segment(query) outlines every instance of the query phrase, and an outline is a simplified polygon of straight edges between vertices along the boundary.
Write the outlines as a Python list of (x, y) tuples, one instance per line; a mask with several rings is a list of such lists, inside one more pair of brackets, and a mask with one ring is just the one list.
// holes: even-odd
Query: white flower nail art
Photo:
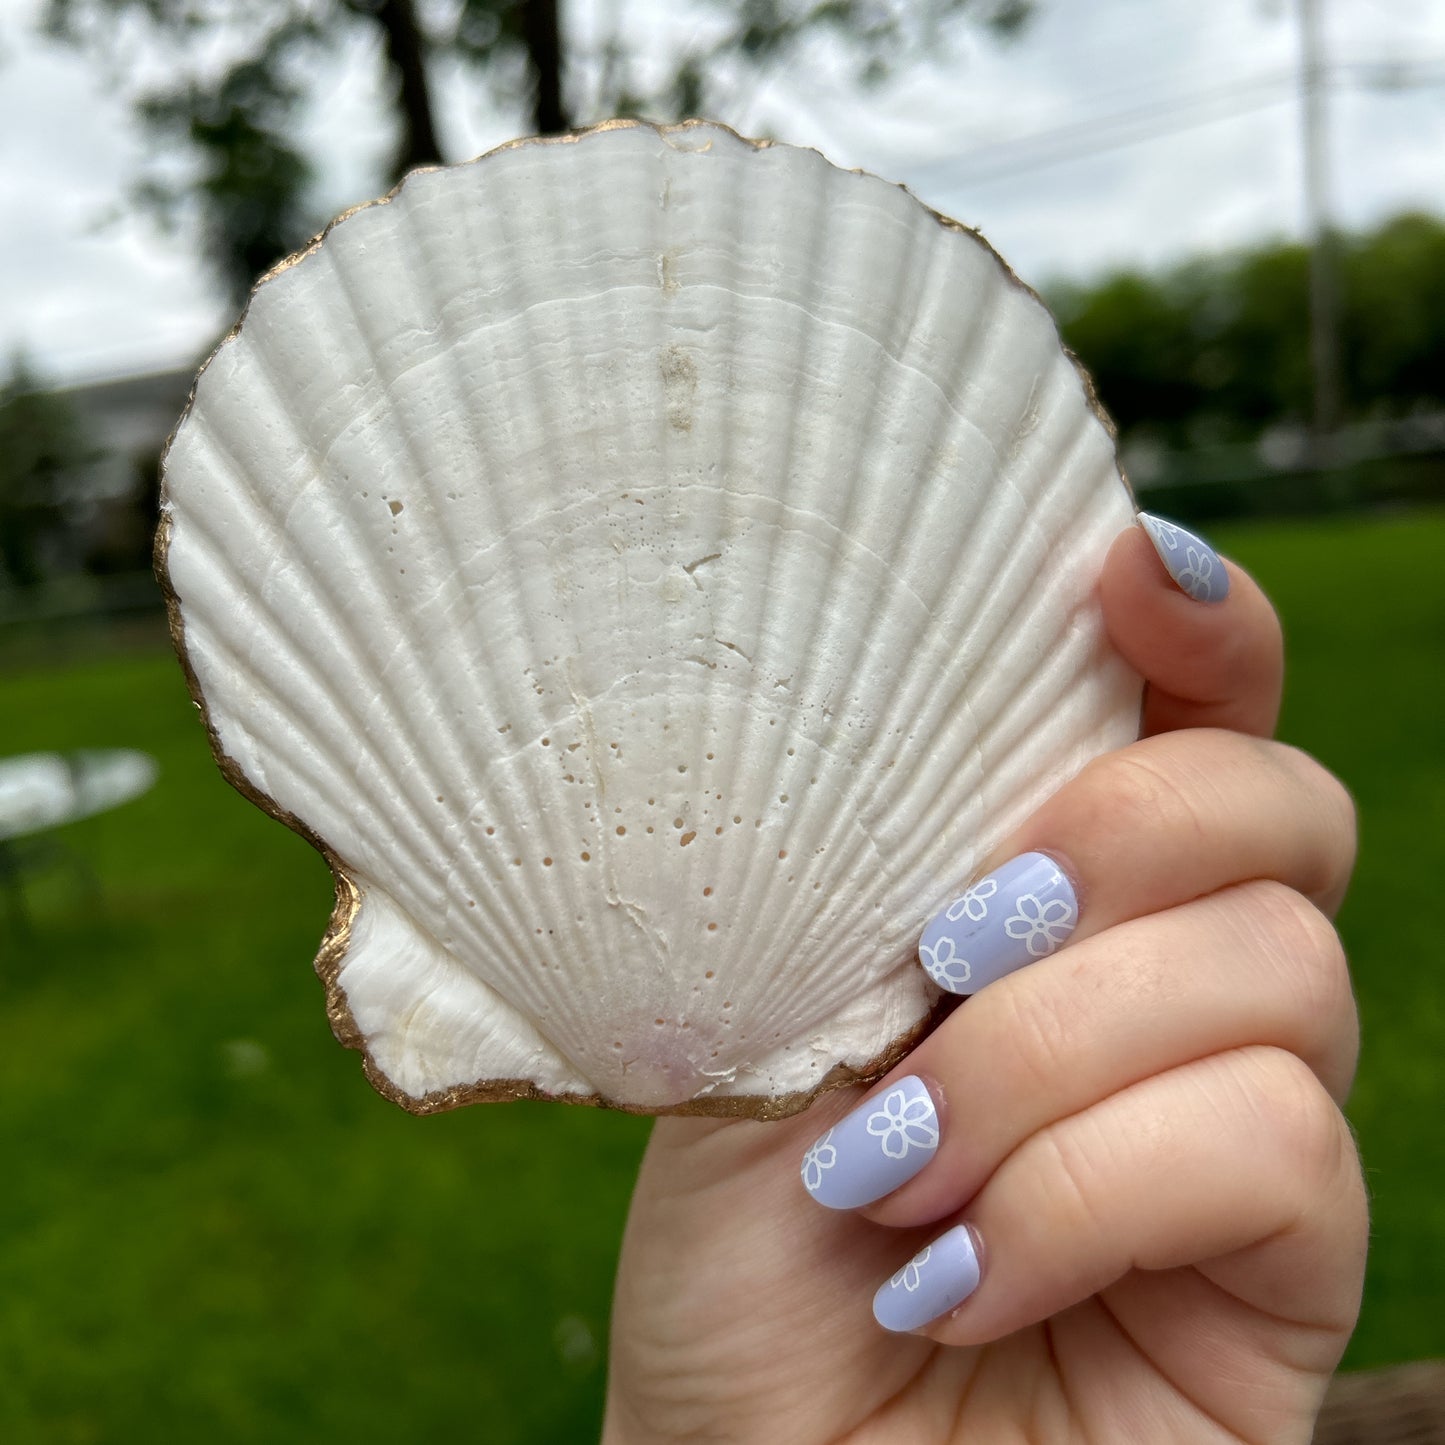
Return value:
[(1044, 904), (1035, 894), (1024, 893), (1016, 901), (1016, 912), (1006, 921), (1005, 930), (1010, 937), (1023, 940), (1030, 955), (1036, 958), (1042, 957), (1054, 951), (1069, 937), (1076, 916), (1074, 907), (1062, 899), (1053, 899)]
[(1149, 522), (1151, 527), (1164, 543), (1171, 548), (1177, 547), (1179, 543), (1179, 529), (1172, 524), (1150, 517)]
[(1175, 579), (1178, 585), (1194, 600), (1204, 600), (1211, 590), (1214, 562), (1213, 556), (1192, 546), (1187, 548), (1186, 565), (1177, 572)]
[(921, 1268), (927, 1263), (931, 1253), (932, 1245), (926, 1247), (890, 1279), (890, 1287), (894, 1289), (901, 1287), (908, 1292), (916, 1292), (921, 1283)]
[(987, 900), (996, 894), (998, 886), (994, 879), (986, 878), (965, 892), (963, 896), (950, 905), (946, 911), (945, 916), (949, 921), (958, 921), (965, 916), (974, 922), (982, 921), (987, 915)]
[(956, 992), (969, 982), (973, 969), (967, 960), (958, 955), (954, 939), (946, 935), (933, 945), (920, 943), (919, 956), (925, 970), (935, 983), (948, 990)]
[(891, 1090), (884, 1098), (881, 1107), (868, 1116), (867, 1133), (880, 1137), (882, 1151), (890, 1158), (903, 1158), (913, 1148), (929, 1151), (936, 1149), (939, 1137), (934, 1108), (926, 1093), (917, 1094), (911, 1100), (902, 1088)]
[(802, 1168), (803, 1182), (810, 1193), (815, 1193), (821, 1186), (824, 1171), (833, 1168), (837, 1162), (837, 1151), (831, 1142), (834, 1130), (830, 1129), (810, 1147), (805, 1156)]

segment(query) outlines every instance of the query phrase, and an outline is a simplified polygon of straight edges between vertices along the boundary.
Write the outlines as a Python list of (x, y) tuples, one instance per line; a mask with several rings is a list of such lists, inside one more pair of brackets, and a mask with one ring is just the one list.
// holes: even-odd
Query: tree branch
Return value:
[(398, 80), (402, 135), (393, 163), (391, 179), (397, 180), (408, 171), (419, 166), (441, 163), (443, 159), (437, 139), (425, 65), (425, 44), (418, 25), (412, 0), (379, 0), (374, 9), (375, 18), (383, 32), (388, 65)]
[(533, 118), (537, 134), (555, 134), (573, 128), (562, 94), (562, 47), (557, 0), (521, 0), (522, 36), (535, 88)]

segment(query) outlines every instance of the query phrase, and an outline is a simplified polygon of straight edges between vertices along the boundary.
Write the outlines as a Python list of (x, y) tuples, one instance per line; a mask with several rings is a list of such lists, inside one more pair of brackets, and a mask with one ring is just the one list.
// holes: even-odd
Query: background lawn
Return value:
[[(331, 1041), (310, 960), (331, 908), (328, 872), (305, 845), (242, 801), (216, 774), (173, 658), (155, 648), (104, 660), (26, 667), (0, 676), (0, 754), (69, 746), (139, 746), (161, 760), (162, 782), (143, 800), (65, 830), (65, 840), (104, 880), (103, 908), (95, 910), (60, 869), (33, 882), (34, 937), (0, 934), (0, 1438), (9, 1441), (399, 1442), (463, 1437), (490, 1442), (584, 1441), (596, 1432), (611, 1270), (645, 1122), (605, 1112), (521, 1104), (413, 1120), (372, 1093), (354, 1056)], [(1360, 802), (1364, 851), (1344, 921), (1364, 1017), (1365, 1051), (1353, 1108), (1375, 1198), (1375, 1239), (1365, 1314), (1347, 1363), (1359, 1367), (1445, 1352), (1445, 1197), (1438, 1168), (1445, 1011), (1437, 979), (1445, 776), (1439, 704), (1445, 647), (1445, 513), (1216, 529), (1216, 539), (1263, 580), (1287, 619), (1292, 667), (1284, 732), (1344, 776)]]

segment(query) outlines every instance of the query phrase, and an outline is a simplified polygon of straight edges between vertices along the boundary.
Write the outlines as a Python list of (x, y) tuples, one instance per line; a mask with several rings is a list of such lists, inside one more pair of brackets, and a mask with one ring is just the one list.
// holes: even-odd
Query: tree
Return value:
[(54, 560), (51, 554), (68, 529), (65, 502), (66, 485), (97, 458), (73, 409), (63, 397), (46, 389), (23, 356), (16, 356), (0, 389), (0, 579), (22, 589), (34, 587), (45, 578)]
[[(500, 97), (527, 113), (537, 134), (552, 134), (617, 113), (669, 121), (706, 112), (719, 103), (713, 78), (733, 66), (761, 71), (796, 59), (815, 36), (829, 31), (855, 56), (859, 81), (871, 85), (944, 48), (962, 20), (1008, 36), (1026, 22), (1032, 0), (696, 0), (703, 37), (663, 60), (664, 79), (648, 83), (641, 65), (614, 39), (592, 58), (571, 54), (558, 0), (230, 0), (47, 0), (46, 31), (108, 63), (158, 149), (157, 161), (136, 185), (136, 199), (170, 225), (193, 209), (205, 257), (233, 294), (241, 298), (260, 269), (304, 243), (322, 218), (312, 212), (315, 163), (296, 143), (297, 121), (311, 97), (315, 60), (361, 30), (380, 44), (397, 141), (382, 187), (416, 166), (443, 160), (431, 83), (437, 63), (458, 61), (483, 77)], [(164, 71), (139, 84), (131, 78), (135, 60), (166, 55)]]
[[(1092, 373), (1102, 399), (1126, 434), (1133, 432), (1177, 448), (1217, 441), (1247, 441), (1276, 424), (1305, 428), (1313, 411), (1309, 352), (1308, 248), (1298, 243), (1278, 243), (1231, 255), (1192, 261), (1157, 275), (1122, 273), (1090, 286), (1055, 287), (1051, 297), (1065, 340)], [(1397, 418), (1416, 410), (1438, 411), (1445, 400), (1445, 223), (1413, 213), (1397, 217), (1368, 235), (1335, 237), (1342, 284), (1342, 354), (1346, 421)]]

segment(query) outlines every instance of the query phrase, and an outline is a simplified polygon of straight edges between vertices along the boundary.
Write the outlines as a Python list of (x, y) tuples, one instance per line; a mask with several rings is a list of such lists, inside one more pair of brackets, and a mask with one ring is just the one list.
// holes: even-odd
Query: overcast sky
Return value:
[[(1024, 35), (1008, 45), (965, 35), (951, 54), (878, 91), (859, 92), (842, 57), (825, 45), (786, 73), (737, 79), (715, 115), (744, 131), (815, 146), (835, 161), (906, 182), (930, 205), (980, 228), (1028, 281), (1089, 277), (1120, 265), (1160, 265), (1189, 254), (1303, 232), (1296, 0), (1037, 0), (1037, 17)], [(38, 0), (0, 0), (0, 349), (23, 347), (53, 377), (78, 379), (192, 364), (232, 318), (182, 236), (169, 239), (124, 209), (126, 188), (144, 154), (124, 103), (83, 58), (33, 37)], [(1355, 229), (1409, 207), (1445, 213), (1445, 4), (1438, 0), (1323, 0), (1332, 77), (1329, 108), (1330, 176), (1335, 216)], [(333, 60), (305, 132), (325, 159), (322, 205), (328, 212), (372, 196), (388, 137), (375, 118), (376, 55), (358, 46)], [(708, 22), (704, 0), (564, 0), (564, 17), (581, 47), (613, 28), (653, 53)], [(459, 160), (526, 131), (518, 113), (497, 108), (464, 76), (441, 77), (445, 147)]]

